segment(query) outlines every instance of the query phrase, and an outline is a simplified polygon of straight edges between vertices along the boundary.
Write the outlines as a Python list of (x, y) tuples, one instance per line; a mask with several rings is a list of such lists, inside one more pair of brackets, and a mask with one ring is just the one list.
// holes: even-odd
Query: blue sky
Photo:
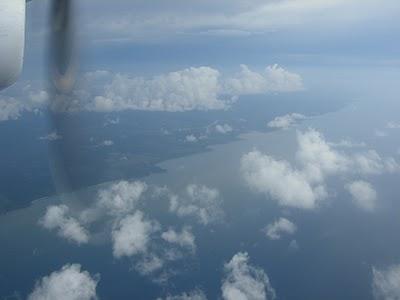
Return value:
[[(303, 0), (245, 1), (241, 0), (223, 1), (152, 1), (151, 4), (145, 1), (99, 1), (90, 0), (78, 3), (76, 9), (79, 16), (78, 31), (82, 46), (86, 51), (85, 62), (88, 68), (114, 68), (118, 70), (137, 72), (161, 72), (166, 69), (172, 70), (184, 66), (213, 65), (234, 68), (241, 63), (263, 66), (267, 64), (276, 63), (287, 65), (353, 64), (357, 65), (392, 64), (398, 65), (398, 57), (399, 42), (396, 37), (400, 26), (397, 16), (400, 9), (396, 1), (360, 0), (347, 1), (339, 0), (318, 1), (314, 0)], [(30, 3), (28, 11), (29, 18), (27, 55), (28, 63), (43, 45), (43, 37), (46, 32), (46, 22), (47, 0)], [(127, 67), (124, 63), (128, 58), (133, 63)]]
[[(204, 78), (213, 72), (214, 80), (218, 81), (213, 88), (219, 91), (210, 91), (210, 84), (204, 90), (218, 97), (227, 92), (224, 88), (226, 79), (244, 71), (242, 64), (257, 76), (265, 76), (265, 67), (277, 64), (284, 70), (286, 75), (295, 74), (305, 81), (304, 88), (309, 87), (306, 82), (316, 80), (329, 82), (330, 78), (324, 74), (338, 69), (357, 70), (364, 68), (398, 68), (400, 61), (397, 55), (400, 43), (396, 37), (399, 27), (397, 16), (400, 9), (395, 0), (378, 1), (374, 0), (333, 0), (319, 1), (315, 0), (233, 1), (151, 1), (102, 1), (89, 0), (76, 2), (76, 35), (80, 48), (80, 67), (83, 80), (78, 79), (82, 83), (77, 102), (93, 102), (96, 97), (110, 100), (107, 111), (128, 109), (143, 109), (143, 103), (133, 103), (137, 97), (144, 98), (135, 91), (152, 85), (152, 81), (183, 74), (187, 70), (194, 72), (205, 66), (211, 73), (203, 72)], [(49, 1), (35, 1), (29, 2), (25, 67), (21, 79), (15, 87), (1, 93), (18, 101), (24, 98), (24, 103), (16, 107), (11, 100), (7, 100), (12, 111), (32, 110), (46, 103), (47, 59), (47, 29)], [(156, 95), (147, 93), (146, 98), (156, 98), (163, 102), (171, 97), (171, 91), (161, 91)], [(117, 99), (125, 98), (128, 91), (133, 95), (131, 105), (114, 105)], [(192, 109), (212, 109), (225, 107), (219, 104), (208, 106), (193, 104)], [(303, 74), (316, 69), (321, 70), (321, 75), (314, 74), (311, 78), (305, 78)], [(93, 81), (87, 80), (87, 72), (103, 72), (101, 78), (94, 78), (93, 73), (88, 75)], [(194, 93), (194, 85), (185, 87), (185, 95)], [(230, 97), (236, 97), (247, 93), (230, 93)], [(146, 84), (138, 85), (138, 80), (145, 80)], [(123, 75), (117, 78), (123, 80), (115, 81), (117, 74)], [(196, 83), (197, 89), (202, 85)]]

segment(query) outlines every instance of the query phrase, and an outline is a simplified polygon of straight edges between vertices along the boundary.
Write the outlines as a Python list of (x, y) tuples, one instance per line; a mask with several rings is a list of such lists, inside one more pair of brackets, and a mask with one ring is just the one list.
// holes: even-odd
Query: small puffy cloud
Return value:
[(114, 119), (110, 118), (106, 119), (105, 124), (104, 122), (104, 126), (114, 125), (118, 125), (120, 123), (120, 119), (121, 118), (117, 117)]
[(15, 120), (19, 118), (21, 114), (26, 108), (22, 103), (14, 98), (10, 97), (5, 97), (7, 98), (1, 98), (0, 101), (0, 121), (2, 121)]
[(355, 181), (347, 185), (346, 184), (346, 188), (351, 195), (355, 204), (359, 207), (367, 211), (373, 211), (375, 207), (377, 198), (377, 194), (375, 190), (371, 184), (367, 182), (360, 180), (359, 181)]
[(34, 107), (39, 107), (44, 105), (48, 103), (49, 99), (49, 93), (43, 90), (36, 90), (38, 91), (33, 91), (29, 92), (29, 98)]
[(133, 215), (129, 215), (125, 217), (116, 224), (112, 232), (113, 250), (113, 255), (118, 258), (125, 256), (132, 256), (138, 254), (144, 254), (147, 250), (151, 235), (159, 229), (159, 225), (152, 221), (146, 220), (142, 212), (137, 210)]
[(185, 141), (190, 143), (194, 143), (198, 141), (198, 138), (192, 134), (191, 135), (187, 135), (185, 138)]
[(247, 253), (240, 252), (233, 256), (233, 259), (224, 265), (225, 275), (221, 288), (222, 292), (222, 298), (226, 300), (250, 299), (257, 300), (262, 300), (275, 299), (275, 292), (271, 285), (267, 274), (261, 269), (253, 266), (249, 264), (249, 257)]
[(325, 192), (322, 186), (313, 186), (302, 172), (292, 168), (288, 162), (284, 161), (276, 160), (270, 156), (262, 154), (257, 149), (242, 156), (241, 161), (241, 171), (244, 178), (249, 187), (255, 191), (261, 193), (271, 196), (279, 204), (283, 206), (295, 207), (305, 209), (311, 209), (315, 208), (319, 200), (325, 197)]
[(217, 132), (221, 134), (225, 134), (229, 133), (233, 131), (233, 129), (230, 125), (226, 124), (217, 124), (215, 127), (216, 132)]
[(400, 167), (398, 163), (391, 157), (386, 158), (382, 158), (375, 150), (370, 150), (365, 152), (355, 154), (351, 159), (351, 160), (356, 171), (362, 174), (368, 175), (381, 174), (386, 172), (391, 173), (399, 171)]
[(377, 137), (382, 138), (388, 136), (387, 132), (384, 131), (379, 129), (375, 129), (374, 131), (374, 135)]
[(285, 218), (280, 218), (280, 219), (273, 223), (268, 225), (264, 229), (264, 231), (268, 238), (273, 239), (271, 240), (276, 240), (280, 239), (283, 234), (286, 234), (291, 235), (295, 233), (297, 229), (297, 226), (289, 220)]
[(40, 137), (39, 139), (41, 140), (54, 141), (62, 139), (62, 136), (60, 135), (55, 131), (54, 131), (49, 134), (45, 136)]
[(136, 265), (135, 268), (140, 274), (145, 275), (149, 275), (161, 269), (164, 265), (164, 260), (157, 256), (157, 255), (152, 254), (144, 256)]
[(219, 191), (215, 189), (207, 187), (203, 185), (190, 184), (186, 188), (184, 195), (170, 195), (170, 205), (169, 210), (181, 217), (194, 217), (200, 224), (207, 225), (219, 221), (223, 215), (221, 208), (221, 201)]
[(373, 292), (375, 299), (384, 300), (395, 300), (400, 299), (400, 265), (394, 265), (382, 270), (376, 269), (375, 267), (372, 269), (373, 273), (373, 283), (372, 281)]
[(87, 271), (81, 271), (81, 266), (78, 264), (64, 265), (61, 270), (53, 272), (48, 276), (43, 277), (40, 281), (37, 282), (33, 291), (28, 297), (28, 300), (51, 300), (55, 299), (60, 300), (97, 300), (96, 289), (99, 280), (99, 276), (92, 277)]
[(49, 97), (47, 92), (42, 90), (34, 90), (30, 85), (25, 86), (14, 86), (14, 91), (19, 90), (12, 96), (4, 96), (0, 95), (0, 121), (16, 120), (25, 112), (36, 112), (43, 108), (48, 102)]
[(298, 242), (296, 240), (292, 240), (289, 244), (289, 250), (294, 251), (300, 250), (298, 249), (300, 248)]
[(265, 77), (268, 83), (268, 90), (275, 92), (291, 92), (304, 90), (304, 88), (301, 76), (295, 73), (290, 72), (275, 64), (267, 67), (265, 71), (266, 75)]
[[(185, 292), (179, 295), (173, 296), (168, 296), (164, 299), (167, 300), (207, 300), (207, 298), (205, 294), (202, 290), (198, 289), (196, 289), (194, 290), (189, 292)], [(160, 297), (158, 300), (162, 300)]]
[(111, 140), (105, 140), (100, 144), (103, 146), (110, 146), (114, 145), (114, 142)]
[(342, 148), (362, 148), (366, 147), (366, 144), (363, 142), (355, 142), (348, 139), (343, 139), (338, 142), (329, 142), (328, 144), (333, 147)]
[(298, 160), (304, 167), (304, 171), (309, 179), (313, 181), (323, 181), (325, 176), (341, 172), (346, 172), (350, 166), (350, 160), (344, 154), (337, 151), (330, 146), (321, 133), (313, 129), (310, 129), (305, 132), (298, 131), (297, 138), (299, 148), (296, 154)]
[(302, 90), (304, 89), (301, 76), (290, 72), (282, 68), (277, 65), (269, 66), (265, 69), (263, 73), (260, 73), (253, 71), (246, 65), (241, 65), (241, 71), (233, 77), (226, 79), (223, 85), (223, 90), (226, 94), (239, 96), (239, 95), (264, 94), (270, 92), (292, 92)]
[(163, 232), (161, 236), (164, 240), (170, 243), (179, 245), (179, 246), (187, 248), (193, 251), (196, 249), (195, 238), (189, 227), (184, 227), (181, 232), (177, 232), (171, 228), (167, 231)]
[(391, 129), (400, 129), (400, 123), (392, 121), (391, 121), (386, 124), (386, 128)]
[(102, 189), (98, 192), (98, 206), (105, 208), (107, 212), (113, 215), (121, 215), (129, 213), (136, 207), (143, 194), (148, 188), (146, 183), (139, 181), (130, 182), (126, 181), (120, 181), (109, 186), (108, 188)]
[(57, 230), (57, 234), (62, 237), (70, 241), (80, 244), (87, 243), (89, 240), (89, 234), (85, 228), (74, 218), (70, 216), (68, 216), (69, 212), (69, 208), (65, 205), (60, 205), (56, 206), (48, 206), (44, 217), (38, 222), (45, 228), (51, 230)]
[(292, 114), (288, 114), (281, 116), (276, 117), (276, 118), (268, 123), (267, 126), (271, 128), (287, 129), (295, 124), (298, 120), (302, 120), (306, 118), (304, 115), (296, 113), (290, 113)]

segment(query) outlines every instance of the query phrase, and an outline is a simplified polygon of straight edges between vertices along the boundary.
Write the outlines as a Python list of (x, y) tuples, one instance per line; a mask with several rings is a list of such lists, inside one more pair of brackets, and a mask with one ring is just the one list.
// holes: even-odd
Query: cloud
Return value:
[[(84, 73), (79, 79), (77, 85), (70, 95), (53, 95), (50, 100), (50, 95), (39, 87), (27, 86), (21, 90), (21, 101), (13, 97), (0, 98), (0, 121), (15, 119), (19, 118), (24, 111), (39, 111), (47, 107), (57, 112), (77, 112), (81, 111), (100, 112), (115, 112), (131, 110), (179, 112), (198, 110), (203, 111), (228, 109), (240, 95), (259, 93), (296, 91), (303, 88), (300, 75), (288, 71), (276, 65), (266, 67), (265, 71), (261, 74), (251, 71), (247, 66), (242, 65), (242, 71), (231, 79), (229, 75), (222, 77), (220, 71), (208, 66), (192, 67), (150, 77), (143, 77), (111, 72), (102, 70)], [(105, 126), (119, 123), (119, 118), (106, 120)], [(227, 127), (219, 127), (226, 131)], [(107, 146), (111, 142), (105, 141)]]
[(362, 209), (368, 211), (373, 211), (376, 205), (377, 195), (376, 191), (370, 183), (360, 180), (358, 180), (346, 185), (346, 188), (351, 195), (355, 204)]
[[(144, 276), (151, 276), (151, 279), (157, 282), (164, 282), (174, 275), (177, 266), (174, 262), (188, 257), (193, 259), (196, 249), (195, 237), (190, 226), (184, 226), (178, 231), (173, 226), (165, 227), (156, 220), (147, 217), (143, 210), (148, 206), (142, 200), (147, 199), (170, 200), (171, 193), (166, 187), (152, 186), (140, 181), (121, 181), (99, 187), (95, 199), (89, 203), (87, 207), (73, 215), (65, 205), (53, 206), (48, 207), (46, 215), (39, 222), (47, 229), (56, 229), (59, 235), (79, 243), (89, 242), (89, 234), (85, 228), (91, 228), (93, 236), (101, 235), (109, 237), (111, 241), (113, 257), (118, 258), (129, 257), (133, 264), (133, 268), (140, 274)], [(190, 202), (186, 203), (182, 198), (178, 200), (175, 215), (184, 216), (192, 217), (200, 223), (207, 224), (218, 221), (222, 213), (219, 206), (218, 191), (204, 186), (189, 186), (181, 196), (190, 198)]]
[[(164, 299), (167, 300), (207, 300), (207, 298), (205, 294), (202, 290), (198, 289), (196, 289), (192, 291), (187, 293), (185, 292), (179, 295), (173, 296), (168, 296)], [(160, 297), (158, 300), (162, 300)]]
[(382, 138), (388, 136), (388, 133), (379, 129), (375, 129), (374, 131), (374, 135), (377, 137)]
[[(276, 32), (285, 37), (301, 30), (316, 33), (329, 29), (334, 32), (338, 30), (342, 33), (357, 29), (361, 25), (368, 26), (371, 20), (386, 20), (392, 25), (390, 15), (393, 17), (397, 2), (389, 0), (383, 8), (377, 0), (360, 1), (327, 0), (323, 1), (314, 0), (256, 1), (232, 0), (233, 1), (222, 0), (217, 2), (208, 0), (197, 3), (184, 3), (177, 1), (170, 1), (168, 7), (162, 6), (162, 1), (156, 1), (153, 9), (149, 9), (139, 3), (135, 5), (128, 1), (116, 1), (112, 8), (104, 4), (98, 5), (104, 1), (96, 1), (98, 8), (91, 12), (89, 4), (82, 3), (81, 11), (89, 11), (89, 15), (82, 26), (82, 31), (92, 34), (88, 38), (97, 45), (107, 43), (162, 43), (171, 42), (171, 39), (196, 38), (212, 35), (222, 37), (233, 37), (237, 38), (263, 34), (271, 36)], [(363, 11), (358, 13), (358, 9), (361, 4), (365, 5)]]
[(100, 144), (103, 146), (110, 146), (114, 145), (114, 142), (111, 140), (105, 140)]
[(125, 75), (117, 74), (111, 78), (111, 82), (105, 86), (104, 94), (96, 96), (87, 106), (87, 110), (108, 112), (109, 111), (118, 111), (130, 109), (137, 110), (164, 111), (179, 111), (198, 110), (221, 109), (226, 107), (225, 103), (218, 98), (218, 82), (220, 74), (219, 71), (209, 67), (190, 68), (157, 76), (147, 79), (140, 77), (129, 77)]
[(380, 270), (375, 268), (372, 269), (373, 273), (373, 281), (372, 286), (374, 295), (376, 299), (389, 300), (393, 300), (400, 299), (400, 265), (393, 265), (384, 270)]
[(48, 206), (44, 217), (40, 219), (39, 223), (45, 228), (51, 230), (57, 230), (57, 234), (61, 237), (65, 238), (70, 241), (74, 242), (80, 245), (89, 242), (89, 233), (75, 218), (68, 216), (69, 208), (65, 205), (60, 205), (56, 206)]
[(146, 255), (136, 264), (135, 268), (140, 274), (145, 275), (149, 275), (159, 270), (163, 267), (165, 263), (163, 259), (152, 253), (150, 255)]
[(150, 241), (151, 235), (155, 232), (159, 230), (159, 226), (156, 222), (150, 221), (145, 219), (143, 213), (140, 211), (136, 211), (133, 215), (129, 215), (125, 217), (116, 224), (112, 232), (113, 248), (113, 255), (118, 258), (125, 256), (132, 256), (138, 254), (142, 254), (146, 252)]
[(62, 139), (62, 136), (60, 135), (55, 131), (54, 131), (49, 134), (45, 136), (40, 137), (39, 139), (41, 140), (54, 141)]
[(216, 132), (217, 132), (221, 134), (225, 134), (229, 133), (233, 131), (233, 129), (230, 125), (226, 124), (217, 124), (215, 127)]
[(256, 192), (265, 194), (280, 204), (278, 205), (306, 209), (314, 209), (327, 195), (325, 186), (327, 177), (335, 175), (375, 175), (400, 171), (399, 165), (392, 157), (382, 158), (376, 151), (371, 150), (349, 154), (337, 151), (327, 142), (321, 133), (313, 129), (309, 129), (305, 132), (297, 131), (298, 149), (296, 153), (296, 157), (299, 167), (293, 167), (288, 161), (278, 160), (255, 149), (241, 157), (241, 172), (244, 179), (250, 188)]
[(297, 159), (303, 166), (306, 177), (311, 181), (319, 182), (324, 180), (327, 175), (331, 175), (340, 172), (345, 172), (349, 170), (350, 165), (350, 161), (348, 157), (329, 146), (324, 137), (321, 133), (313, 129), (310, 129), (305, 132), (298, 131), (297, 138), (299, 148), (296, 154)]
[(105, 127), (112, 125), (118, 125), (120, 123), (120, 119), (121, 118), (117, 117), (113, 119), (111, 118), (107, 118), (104, 124)]
[(400, 123), (392, 121), (388, 122), (387, 121), (386, 128), (391, 129), (399, 129), (400, 127)]
[(249, 264), (249, 257), (247, 253), (240, 252), (233, 256), (230, 262), (229, 262), (224, 265), (225, 275), (221, 288), (222, 292), (222, 298), (226, 300), (250, 299), (259, 300), (275, 299), (275, 292), (270, 283), (267, 275), (263, 270)]
[(328, 143), (330, 147), (347, 148), (363, 148), (367, 146), (364, 142), (354, 142), (348, 139), (343, 139), (336, 143), (332, 142)]
[[(138, 77), (131, 77), (127, 75), (106, 73), (100, 77), (104, 82), (104, 77), (109, 78), (106, 84), (102, 83), (105, 87), (103, 91), (99, 90), (96, 94), (89, 96), (83, 108), (90, 111), (110, 111), (133, 110), (166, 111), (179, 112), (195, 110), (212, 110), (225, 109), (229, 107), (234, 97), (249, 94), (261, 94), (269, 92), (291, 92), (303, 89), (302, 80), (298, 74), (292, 73), (276, 65), (268, 66), (263, 74), (252, 72), (247, 66), (241, 65), (242, 71), (234, 77), (221, 78), (221, 72), (216, 69), (207, 66), (193, 67), (148, 78)], [(86, 76), (89, 85), (95, 85), (98, 81), (98, 76)], [(81, 91), (80, 96), (86, 94)]]
[(393, 173), (399, 171), (400, 167), (398, 163), (391, 157), (386, 158), (382, 158), (377, 152), (373, 150), (368, 150), (370, 151), (355, 154), (351, 159), (353, 166), (357, 172), (362, 173), (360, 174), (370, 175), (386, 173)]
[(61, 270), (53, 272), (48, 276), (43, 277), (40, 281), (37, 282), (33, 291), (28, 297), (28, 300), (49, 300), (53, 299), (64, 300), (93, 300), (97, 299), (96, 288), (99, 280), (99, 276), (92, 277), (87, 271), (81, 271), (81, 266), (78, 264), (64, 265)]
[(143, 182), (139, 181), (130, 182), (126, 181), (119, 181), (121, 182), (114, 183), (107, 188), (99, 190), (98, 195), (98, 206), (105, 209), (109, 214), (116, 216), (127, 214), (133, 211), (136, 207), (139, 201), (145, 192), (148, 188), (147, 184)]
[(300, 250), (298, 249), (300, 248), (298, 242), (296, 240), (292, 240), (289, 244), (289, 250), (294, 251)]
[(207, 187), (203, 185), (190, 184), (186, 188), (184, 195), (170, 195), (170, 203), (169, 210), (181, 217), (194, 217), (200, 224), (207, 225), (219, 221), (223, 215), (221, 208), (221, 203), (219, 191), (215, 189)]
[(20, 117), (21, 113), (27, 109), (21, 102), (16, 100), (15, 98), (10, 97), (0, 98), (0, 121), (16, 120)]
[(41, 109), (44, 108), (47, 103), (49, 98), (47, 92), (40, 90), (35, 90), (31, 85), (22, 86), (18, 83), (11, 88), (14, 92), (10, 91), (11, 96), (0, 95), (0, 121), (18, 120), (24, 112), (37, 112)]
[(241, 172), (246, 182), (250, 188), (259, 193), (263, 193), (269, 195), (281, 205), (305, 209), (311, 209), (315, 208), (319, 200), (323, 199), (326, 195), (324, 188), (320, 185), (314, 186), (310, 183), (303, 172), (293, 169), (288, 162), (276, 160), (270, 156), (261, 153), (256, 150), (242, 156), (241, 161)]
[(241, 71), (233, 77), (227, 79), (223, 84), (223, 91), (230, 95), (240, 95), (263, 94), (270, 92), (291, 92), (303, 90), (304, 88), (301, 77), (297, 74), (285, 70), (277, 65), (268, 66), (263, 73), (259, 73), (252, 71), (247, 65), (241, 65)]
[(161, 236), (164, 240), (170, 243), (179, 245), (179, 246), (187, 248), (194, 252), (196, 249), (195, 238), (192, 232), (190, 227), (184, 227), (181, 232), (177, 232), (171, 228), (167, 231), (163, 232)]
[(198, 140), (192, 133), (191, 135), (187, 135), (185, 138), (186, 142), (193, 143), (197, 142)]
[(392, 157), (382, 158), (375, 150), (370, 150), (348, 154), (336, 150), (330, 146), (321, 133), (313, 129), (310, 129), (305, 132), (298, 132), (297, 136), (299, 147), (296, 155), (298, 160), (304, 167), (308, 177), (312, 180), (317, 181), (321, 181), (327, 176), (337, 174), (352, 173), (364, 175), (377, 175), (377, 174), (397, 172), (400, 168), (397, 162)]
[(273, 240), (277, 240), (280, 239), (282, 234), (286, 234), (291, 235), (295, 233), (297, 229), (297, 226), (289, 220), (285, 218), (280, 218), (280, 219), (273, 223), (268, 225), (264, 230), (264, 231), (267, 236), (268, 237)]
[(276, 117), (276, 118), (268, 123), (267, 126), (271, 128), (287, 129), (295, 124), (298, 120), (302, 120), (306, 118), (304, 115), (296, 113), (290, 113), (292, 114), (288, 114), (281, 116)]

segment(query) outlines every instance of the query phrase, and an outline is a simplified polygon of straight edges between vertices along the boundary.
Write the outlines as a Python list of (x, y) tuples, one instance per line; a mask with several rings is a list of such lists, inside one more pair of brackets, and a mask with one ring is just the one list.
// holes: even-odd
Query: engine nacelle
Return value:
[(12, 85), (17, 79), (22, 69), (23, 61), (25, 38), (25, 18), (26, 0), (1, 0), (0, 3), (0, 90)]

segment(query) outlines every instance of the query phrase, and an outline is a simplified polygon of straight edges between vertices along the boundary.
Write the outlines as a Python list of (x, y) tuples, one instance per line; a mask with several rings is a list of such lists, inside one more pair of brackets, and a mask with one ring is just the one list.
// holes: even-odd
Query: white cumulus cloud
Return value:
[(259, 193), (263, 193), (275, 200), (282, 206), (286, 206), (307, 209), (313, 209), (328, 195), (325, 188), (327, 176), (340, 175), (375, 175), (386, 173), (396, 172), (400, 170), (399, 164), (391, 157), (383, 158), (376, 151), (371, 150), (349, 154), (336, 150), (325, 139), (321, 133), (312, 128), (304, 132), (298, 131), (297, 136), (298, 148), (296, 155), (298, 168), (284, 160), (278, 160), (255, 149), (241, 157), (241, 170), (243, 177), (250, 188)]
[(371, 184), (365, 181), (360, 180), (349, 183), (351, 184), (346, 185), (346, 188), (351, 195), (355, 204), (362, 209), (369, 211), (373, 211), (376, 205), (377, 195), (376, 191)]
[(144, 253), (147, 251), (148, 245), (151, 239), (151, 235), (159, 229), (159, 225), (152, 221), (146, 219), (141, 211), (136, 211), (133, 215), (129, 215), (125, 217), (116, 224), (112, 232), (113, 250), (113, 255), (118, 258), (125, 256), (131, 256)]
[(0, 121), (5, 121), (18, 119), (23, 111), (27, 109), (21, 102), (14, 98), (10, 97), (4, 97), (0, 99)]
[(271, 285), (267, 274), (261, 269), (253, 266), (249, 264), (249, 257), (247, 253), (240, 252), (233, 256), (233, 259), (224, 265), (225, 275), (221, 288), (223, 299), (228, 300), (264, 300), (275, 299), (275, 292)]
[(283, 234), (287, 234), (290, 235), (295, 233), (297, 229), (297, 227), (294, 223), (289, 220), (285, 218), (280, 218), (280, 219), (268, 225), (264, 228), (264, 231), (268, 238), (273, 239), (271, 240), (276, 240), (280, 239)]
[(45, 228), (51, 230), (57, 230), (57, 234), (60, 236), (78, 244), (83, 244), (89, 242), (89, 234), (87, 230), (78, 222), (78, 220), (70, 216), (68, 216), (69, 212), (69, 208), (65, 205), (60, 205), (56, 206), (48, 206), (44, 217), (40, 219), (39, 223)]
[(148, 188), (146, 183), (139, 181), (130, 182), (126, 181), (121, 181), (111, 185), (108, 188), (102, 189), (98, 192), (98, 205), (106, 209), (108, 213), (116, 216), (125, 214), (129, 213), (136, 208), (137, 205), (144, 193)]
[(372, 286), (374, 295), (377, 300), (396, 300), (400, 299), (400, 265), (392, 265), (386, 269), (380, 270), (374, 267), (372, 271), (373, 271), (373, 281)]
[(40, 281), (37, 282), (33, 291), (28, 297), (28, 300), (55, 300), (53, 299), (62, 300), (97, 300), (96, 289), (99, 280), (99, 276), (92, 277), (87, 271), (81, 271), (81, 266), (78, 264), (64, 265), (61, 270), (53, 272), (48, 276), (43, 277)]
[(39, 139), (41, 140), (54, 141), (62, 139), (62, 136), (60, 135), (55, 131), (54, 131), (49, 134), (45, 136), (40, 137)]
[(186, 187), (185, 192), (181, 195), (170, 195), (170, 211), (175, 213), (179, 216), (184, 217), (194, 217), (200, 224), (207, 225), (219, 221), (223, 214), (221, 208), (221, 201), (219, 191), (215, 189), (202, 185), (191, 184)]
[(325, 189), (321, 186), (313, 186), (308, 180), (304, 173), (293, 168), (288, 162), (284, 161), (276, 160), (271, 156), (265, 155), (255, 150), (244, 155), (241, 159), (241, 171), (246, 182), (250, 188), (257, 192), (269, 195), (281, 205), (284, 206), (295, 207), (305, 209), (311, 209), (315, 208), (319, 200), (325, 197)]
[(287, 129), (295, 124), (297, 121), (302, 120), (306, 118), (304, 115), (296, 113), (290, 113), (292, 114), (288, 114), (281, 116), (279, 116), (272, 120), (273, 121), (268, 122), (267, 126), (271, 128)]
[(198, 139), (195, 135), (191, 134), (192, 135), (188, 135), (185, 137), (185, 141), (190, 143), (194, 143), (198, 141)]
[(220, 133), (221, 134), (225, 134), (229, 133), (233, 131), (233, 129), (230, 125), (226, 124), (217, 124), (215, 127), (216, 132)]
[(220, 74), (218, 70), (208, 67), (190, 68), (161, 75), (148, 79), (140, 77), (130, 77), (126, 75), (116, 74), (106, 86), (103, 94), (96, 96), (88, 105), (86, 109), (96, 111), (118, 111), (130, 109), (140, 110), (163, 111), (180, 111), (197, 110), (220, 109), (225, 108), (225, 103), (218, 98), (219, 82), (219, 78)]
[(170, 243), (179, 245), (179, 246), (188, 248), (193, 251), (196, 249), (195, 238), (192, 232), (191, 233), (191, 228), (185, 227), (184, 227), (181, 232), (177, 232), (174, 230), (170, 228), (170, 229), (162, 233), (161, 238)]
[[(207, 300), (207, 298), (205, 294), (202, 290), (198, 289), (196, 289), (194, 290), (189, 292), (185, 292), (179, 295), (172, 296), (168, 296), (164, 299), (167, 300)], [(160, 297), (158, 300), (162, 300)]]
[(241, 65), (241, 71), (231, 78), (226, 79), (223, 85), (224, 92), (231, 95), (240, 95), (263, 94), (270, 92), (292, 92), (305, 89), (304, 88), (301, 76), (290, 72), (277, 65), (267, 66), (263, 73), (260, 73), (253, 71), (246, 65)]

